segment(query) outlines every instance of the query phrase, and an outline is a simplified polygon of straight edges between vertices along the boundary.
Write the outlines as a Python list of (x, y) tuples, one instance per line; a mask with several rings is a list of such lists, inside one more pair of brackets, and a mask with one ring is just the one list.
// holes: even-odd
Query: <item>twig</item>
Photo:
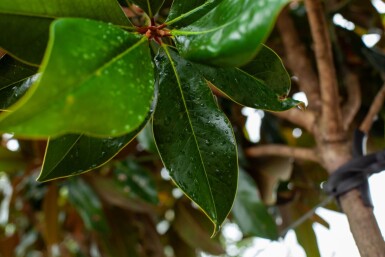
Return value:
[(331, 43), (326, 21), (320, 0), (305, 0), (312, 37), (313, 38), (319, 78), (322, 103), (322, 135), (324, 140), (329, 142), (342, 140), (341, 137), (344, 137), (343, 130), (341, 110), (339, 104), (339, 97), (336, 73), (333, 60)]
[(319, 87), (319, 82), (316, 74), (312, 67), (312, 65), (307, 53), (306, 48), (302, 41), (300, 39), (299, 35), (288, 10), (289, 9), (284, 9), (281, 13), (277, 21), (277, 27), (282, 37), (284, 47), (288, 65), (294, 74), (298, 77), (299, 81), (300, 90), (305, 93), (310, 103), (309, 108), (311, 110), (319, 110), (321, 106)]
[(313, 161), (319, 163), (320, 160), (315, 150), (310, 148), (292, 147), (286, 145), (273, 144), (269, 145), (264, 145), (247, 148), (245, 151), (245, 154), (250, 157), (274, 156), (281, 156), (292, 157), (298, 159), (308, 160)]
[(377, 94), (371, 106), (369, 111), (364, 120), (361, 124), (360, 126), (360, 130), (366, 133), (368, 133), (370, 130), (375, 119), (375, 118), (381, 109), (383, 105), (385, 98), (385, 85), (384, 83), (382, 87), (380, 90)]
[(308, 132), (313, 133), (314, 128), (315, 124), (315, 117), (314, 113), (307, 110), (303, 111), (298, 109), (292, 108), (292, 109), (282, 112), (273, 112), (271, 113), (277, 117), (278, 117), (286, 120), (307, 130)]
[(345, 76), (345, 86), (346, 84), (347, 92), (348, 96), (347, 101), (344, 105), (342, 110), (343, 116), (343, 125), (345, 130), (347, 130), (351, 124), (361, 105), (361, 92), (359, 82), (357, 75), (351, 72), (348, 72)]

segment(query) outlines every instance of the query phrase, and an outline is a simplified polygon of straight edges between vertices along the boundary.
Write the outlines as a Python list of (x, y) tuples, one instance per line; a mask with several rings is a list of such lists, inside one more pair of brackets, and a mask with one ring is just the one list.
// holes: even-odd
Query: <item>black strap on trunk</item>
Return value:
[(354, 134), (353, 149), (353, 159), (336, 170), (323, 185), (323, 189), (327, 194), (335, 196), (338, 202), (340, 196), (356, 188), (360, 190), (364, 204), (369, 207), (373, 207), (369, 188), (368, 179), (371, 175), (385, 170), (385, 150), (379, 151), (365, 156), (366, 142), (367, 135), (363, 132), (357, 129)]

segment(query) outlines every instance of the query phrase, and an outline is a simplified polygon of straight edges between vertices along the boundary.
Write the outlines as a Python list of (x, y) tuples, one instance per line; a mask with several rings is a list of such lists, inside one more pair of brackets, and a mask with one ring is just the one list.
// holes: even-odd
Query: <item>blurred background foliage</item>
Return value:
[[(242, 256), (242, 252), (249, 247), (254, 237), (276, 240), (283, 236), (294, 222), (326, 198), (321, 189), (321, 183), (327, 179), (327, 173), (316, 163), (282, 157), (254, 158), (246, 157), (243, 150), (258, 144), (280, 143), (295, 146), (311, 147), (315, 145), (314, 140), (307, 132), (266, 112), (241, 107), (218, 95), (218, 103), (232, 122), (238, 143), (241, 170), (237, 197), (232, 211), (225, 226), (236, 226), (242, 233), (237, 239), (229, 239), (224, 232), (210, 240), (211, 223), (172, 182), (158, 155), (153, 139), (150, 124), (112, 161), (98, 169), (80, 176), (43, 183), (35, 182), (42, 165), (46, 142), (18, 140), (7, 134), (1, 136), (0, 158), (0, 257), (84, 256), (181, 257), (198, 256), (204, 253), (217, 256)], [(385, 69), (385, 43), (384, 34), (385, 16), (376, 6), (385, 5), (383, 1), (333, 0), (325, 0), (330, 24), (338, 74), (342, 76), (346, 64), (360, 78), (362, 89), (362, 105), (356, 120), (357, 125), (367, 112), (372, 100), (383, 83), (381, 76)], [(311, 218), (294, 228), (299, 242), (304, 248), (309, 257), (320, 256), (312, 225), (317, 222), (328, 228), (328, 223), (315, 213)], [(304, 5), (299, 1), (292, 1), (288, 7), (300, 33), (301, 40), (307, 44), (310, 57), (312, 46)], [(384, 147), (384, 121), (385, 113), (383, 109), (375, 123), (368, 144), (370, 152)], [(22, 77), (31, 76), (19, 83), (26, 83), (26, 90), (36, 69), (19, 63), (7, 56), (0, 58), (0, 76), (6, 77), (6, 67), (10, 65), (19, 66)], [(278, 31), (274, 30), (266, 44), (274, 50), (285, 60), (281, 39)], [(128, 7), (123, 3), (127, 13), (135, 23), (140, 24), (142, 20), (141, 11), (132, 6)], [(159, 21), (167, 14), (171, 1), (167, 1), (160, 12)], [(292, 97), (301, 96), (293, 76)], [(345, 101), (347, 85), (341, 82), (342, 99), (337, 101)], [(326, 208), (338, 211), (336, 204), (327, 204)]]

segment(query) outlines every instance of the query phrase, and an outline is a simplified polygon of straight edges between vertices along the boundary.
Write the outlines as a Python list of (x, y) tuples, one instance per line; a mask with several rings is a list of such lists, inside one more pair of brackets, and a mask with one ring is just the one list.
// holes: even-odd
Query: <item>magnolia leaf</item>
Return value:
[(257, 187), (251, 176), (244, 171), (240, 170), (239, 174), (238, 189), (232, 212), (235, 220), (244, 235), (265, 238), (273, 240), (278, 239), (278, 231), (275, 222), (268, 212), (266, 207), (259, 197)]
[(0, 130), (6, 132), (12, 132), (19, 136), (31, 138), (42, 138), (72, 133), (101, 137), (117, 137), (132, 132), (142, 124), (150, 111), (154, 93), (154, 78), (150, 52), (146, 38), (141, 36), (128, 33), (114, 26), (102, 22), (73, 18), (55, 20), (51, 29), (51, 38), (44, 64), (41, 69), (42, 74), (38, 81), (17, 104), (11, 107), (11, 111), (0, 116)]
[(155, 141), (164, 164), (173, 180), (185, 193), (192, 200), (204, 211), (215, 225), (215, 233), (228, 215), (235, 197), (237, 182), (237, 155), (235, 139), (229, 122), (225, 115), (220, 111), (206, 82), (199, 74), (192, 64), (183, 59), (174, 52), (165, 47), (163, 47), (156, 58), (156, 64), (159, 74), (159, 97), (153, 120), (153, 126)]
[(32, 67), (19, 62), (7, 55), (0, 59), (0, 110), (5, 110), (6, 109), (20, 99), (29, 88), (32, 84), (36, 77), (32, 75), (34, 75), (37, 71), (36, 67)]
[(101, 166), (113, 158), (122, 149), (133, 140), (146, 123), (147, 119), (139, 128), (132, 132), (120, 137), (112, 138), (97, 138), (84, 135), (70, 134), (53, 139), (49, 139), (44, 160), (42, 170), (37, 180), (41, 182), (44, 182), (49, 180), (81, 174), (97, 168)]
[(217, 255), (224, 254), (225, 252), (223, 248), (219, 242), (215, 240), (210, 238), (210, 233), (204, 225), (205, 223), (203, 219), (205, 216), (195, 209), (190, 206), (186, 205), (181, 202), (178, 202), (175, 208), (175, 219), (172, 224), (172, 226), (175, 230), (178, 235), (186, 244), (194, 249), (198, 249), (210, 254)]
[(272, 90), (279, 96), (287, 96), (290, 90), (291, 84), (291, 80), (289, 75), (283, 64), (281, 59), (273, 50), (266, 46), (262, 45), (260, 50), (252, 61), (245, 65), (241, 69), (251, 75), (255, 78), (262, 81)]
[(108, 225), (103, 211), (102, 204), (96, 193), (89, 184), (80, 179), (73, 179), (68, 181), (66, 185), (68, 190), (69, 201), (73, 204), (80, 215), (87, 229), (91, 230), (95, 230), (99, 232), (106, 233), (108, 230)]
[(125, 162), (119, 163), (114, 171), (116, 175), (117, 179), (117, 183), (122, 189), (122, 191), (126, 192), (131, 196), (135, 198), (139, 198), (147, 202), (154, 204), (158, 204), (158, 197), (157, 192), (154, 181), (150, 173), (144, 168), (132, 160), (128, 160)]
[(142, 10), (148, 14), (148, 16), (152, 18), (159, 10), (163, 4), (165, 0), (128, 0), (131, 2), (139, 6)]
[(283, 111), (297, 106), (300, 102), (287, 97), (291, 84), (289, 76), (280, 59), (272, 50), (263, 46), (252, 62), (243, 68), (218, 68), (205, 65), (195, 64), (196, 67), (209, 82), (224, 94), (237, 103), (246, 106), (258, 109), (263, 109), (273, 111)]
[(187, 26), (197, 20), (210, 11), (216, 6), (224, 0), (200, 0), (194, 1), (174, 0), (171, 7), (169, 14), (166, 21), (166, 24), (171, 25), (176, 28)]
[(0, 46), (13, 55), (29, 63), (36, 64), (40, 64), (48, 41), (49, 26), (54, 19), (62, 17), (80, 17), (87, 18), (109, 22), (126, 27), (131, 26), (129, 21), (116, 1), (95, 0), (91, 1), (77, 0), (52, 0), (48, 1), (34, 0), (28, 0), (28, 4), (22, 0), (0, 0), (0, 29), (2, 32), (0, 39)]
[(182, 56), (190, 60), (208, 64), (224, 66), (240, 66), (251, 60), (257, 53), (260, 48), (261, 43), (263, 43), (269, 34), (274, 24), (276, 18), (279, 12), (288, 1), (286, 0), (223, 0), (220, 4), (201, 18), (187, 26), (171, 32), (175, 36), (177, 48)]

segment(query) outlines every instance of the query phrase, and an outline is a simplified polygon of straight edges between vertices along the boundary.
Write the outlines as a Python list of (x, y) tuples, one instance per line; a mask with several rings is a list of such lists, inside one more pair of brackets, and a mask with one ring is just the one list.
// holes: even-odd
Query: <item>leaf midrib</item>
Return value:
[[(183, 104), (185, 108), (189, 123), (196, 146), (198, 151), (202, 166), (203, 167), (206, 179), (210, 192), (210, 197), (215, 210), (216, 219), (218, 218), (217, 209), (212, 192), (211, 186), (208, 179), (207, 174), (206, 168), (204, 164), (203, 158), (200, 150), (196, 135), (195, 136), (195, 131), (191, 122), (191, 119), (189, 111), (187, 107), (186, 102), (183, 91), (181, 87), (181, 84), (179, 76), (173, 60), (168, 50), (167, 46), (163, 45), (162, 44), (163, 49), (164, 49), (172, 67), (176, 78), (177, 80), (178, 87), (180, 91), (182, 98)], [(218, 220), (216, 220), (212, 222), (214, 222), (216, 225), (217, 221)]]

